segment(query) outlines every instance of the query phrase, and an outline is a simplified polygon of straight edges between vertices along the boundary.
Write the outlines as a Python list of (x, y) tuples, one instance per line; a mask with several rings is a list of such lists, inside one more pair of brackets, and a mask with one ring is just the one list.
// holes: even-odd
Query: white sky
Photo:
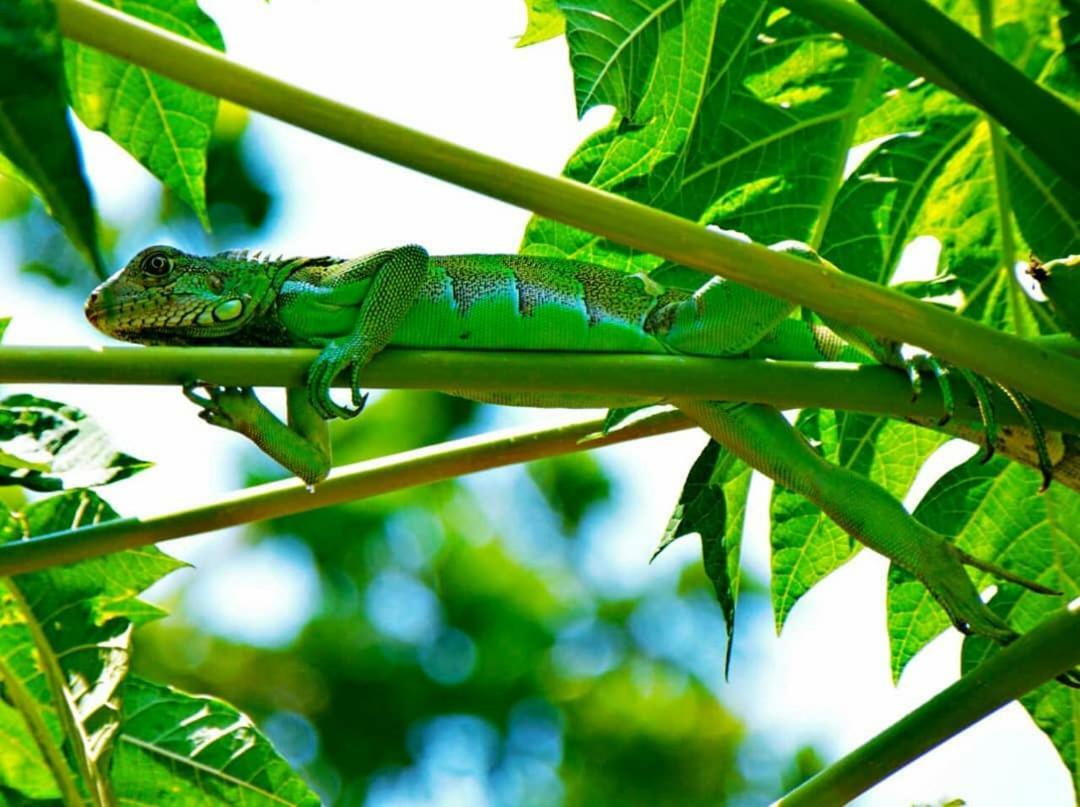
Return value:
[[(402, 0), (369, 4), (350, 0), (202, 0), (222, 27), (231, 56), (262, 70), (390, 119), (548, 173), (557, 173), (576, 145), (607, 117), (604, 112), (576, 121), (564, 40), (516, 51), (512, 41), (525, 27), (523, 0)], [(890, 684), (884, 610), (885, 560), (865, 552), (799, 602), (779, 640), (772, 635), (771, 614), (739, 624), (739, 649), (730, 684), (717, 687), (724, 704), (745, 718), (753, 735), (791, 747), (810, 741), (834, 756), (852, 749), (954, 680), (961, 637), (952, 631), (912, 662), (898, 688)], [(284, 202), (266, 243), (249, 245), (292, 254), (359, 254), (390, 245), (416, 241), (435, 253), (516, 251), (528, 213), (368, 157), (279, 123), (256, 117), (251, 128), (283, 184)], [(167, 511), (234, 488), (239, 480), (231, 461), (243, 438), (204, 425), (174, 388), (38, 387), (33, 390), (80, 406), (97, 417), (130, 453), (158, 462), (156, 468), (109, 488), (105, 494), (125, 516)], [(1050, 742), (1014, 704), (872, 790), (858, 805), (929, 803), (959, 796), (972, 805), (1072, 805), (1071, 783)], [(686, 540), (650, 567), (646, 562), (703, 436), (687, 433), (607, 449), (601, 456), (623, 484), (618, 511), (592, 527), (608, 541), (586, 564), (591, 577), (606, 586), (637, 591), (658, 579), (668, 580), (697, 553), (696, 541)], [(213, 613), (192, 615), (258, 642), (265, 627), (302, 614), (313, 584), (271, 558), (247, 558), (241, 570), (227, 564), (234, 543), (220, 533), (171, 543), (167, 549), (202, 566), (173, 576), (198, 586)], [(16, 276), (6, 250), (0, 249), (3, 313), (15, 314), (7, 344), (104, 344), (75, 305), (36, 281)], [(121, 222), (155, 198), (155, 182), (101, 135), (84, 136), (86, 158), (100, 205), (110, 219)], [(745, 550), (746, 561), (763, 580), (768, 570), (767, 541), (760, 507)], [(566, 413), (507, 409), (504, 423), (538, 425), (568, 418)], [(507, 482), (496, 473), (484, 475), (492, 491)], [(690, 637), (704, 646), (721, 639), (713, 633)], [(262, 626), (248, 624), (252, 609), (263, 613)]]

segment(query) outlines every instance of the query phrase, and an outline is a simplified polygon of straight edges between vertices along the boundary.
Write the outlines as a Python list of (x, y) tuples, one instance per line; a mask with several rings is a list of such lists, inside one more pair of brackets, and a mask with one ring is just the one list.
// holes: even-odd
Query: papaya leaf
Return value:
[(61, 795), (50, 772), (40, 748), (36, 744), (23, 714), (16, 708), (0, 699), (0, 799), (4, 787), (11, 789), (30, 799), (56, 799)]
[[(805, 410), (795, 424), (827, 460), (867, 476), (899, 498), (903, 498), (924, 460), (947, 439), (941, 434), (915, 426), (869, 415), (821, 410)], [(794, 604), (818, 582), (852, 557), (859, 546), (815, 505), (799, 496), (776, 485), (772, 501), (772, 593), (777, 632), (781, 630)]]
[[(9, 701), (20, 713), (52, 777), (66, 801), (89, 799), (94, 805), (113, 802), (108, 773), (109, 761), (120, 720), (118, 688), (128, 670), (133, 624), (162, 615), (161, 611), (138, 600), (135, 594), (183, 564), (152, 547), (0, 580), (0, 673)], [(35, 503), (16, 516), (4, 509), (0, 514), (0, 542), (15, 541), (46, 533), (80, 527), (117, 517), (111, 507), (91, 491), (76, 489)]]
[(132, 476), (152, 464), (115, 450), (99, 425), (80, 410), (64, 404), (26, 394), (16, 394), (0, 400), (0, 485), (17, 485), (34, 490), (46, 491), (106, 484)]
[[(1080, 523), (1080, 494), (1061, 485), (1053, 485), (1043, 496), (1037, 494), (1041, 481), (1038, 472), (999, 457), (984, 465), (975, 458), (948, 472), (938, 480), (913, 512), (916, 518), (933, 529), (954, 539), (957, 545), (976, 556), (1074, 597), (1080, 593), (1080, 535), (1075, 526)], [(888, 618), (893, 675), (896, 680), (914, 655), (949, 624), (944, 614), (920, 582), (895, 567), (889, 573)], [(1033, 626), (1043, 614), (1064, 604), (1061, 599), (1020, 589), (1010, 602), (1008, 615), (1014, 628), (1023, 631)], [(1003, 593), (1017, 587), (1001, 582), (984, 572), (971, 573), (979, 589), (995, 583)]]
[(24, 184), (42, 200), (51, 216), (60, 223), (68, 237), (102, 277), (106, 274), (99, 250), (96, 221), (90, 191), (83, 172), (80, 154), (66, 109), (67, 104), (63, 80), (61, 47), (54, 4), (48, 0), (13, 0), (0, 5), (0, 60), (5, 65), (0, 74), (0, 172)]
[(629, 418), (636, 412), (649, 408), (648, 406), (635, 406), (631, 407), (621, 407), (609, 409), (606, 413), (602, 426), (601, 432), (606, 435), (615, 429)]
[(275, 751), (267, 738), (256, 729), (251, 720), (228, 704), (214, 698), (192, 695), (130, 675), (123, 686), (123, 728), (117, 743), (112, 772), (113, 783), (123, 805), (146, 805), (229, 804), (318, 807), (319, 798)]
[[(803, 19), (782, 11), (766, 18), (767, 4), (741, 0), (730, 0), (717, 9), (715, 3), (702, 10), (693, 3), (683, 4), (682, 24), (659, 30), (654, 71), (632, 120), (628, 110), (620, 108), (612, 125), (588, 138), (572, 156), (564, 172), (570, 177), (693, 220), (744, 233), (761, 244), (795, 238), (813, 244), (820, 240), (819, 223), (833, 201), (856, 124), (875, 82), (879, 61)], [(632, 252), (592, 235), (541, 219), (533, 219), (525, 232), (525, 252), (574, 258), (633, 271), (650, 271), (661, 265), (659, 258)]]
[(555, 0), (525, 0), (527, 9), (527, 26), (525, 32), (517, 39), (516, 47), (520, 48), (539, 43), (562, 35), (565, 30), (565, 18), (558, 8)]
[[(70, 41), (64, 41), (64, 63), (72, 106), (85, 125), (92, 129), (103, 131), (134, 157), (193, 209), (206, 229), (210, 226), (205, 197), (206, 156), (217, 112), (217, 99), (99, 51)], [(119, 0), (101, 0), (106, 4), (204, 45), (223, 50), (223, 41), (217, 25), (198, 6), (195, 0), (147, 0), (129, 4)]]
[[(1024, 334), (1049, 327), (1044, 317), (1041, 325), (1015, 278), (1014, 265), (1032, 252), (1046, 260), (1080, 251), (1080, 192), (1066, 184), (1011, 136), (993, 142), (984, 117), (946, 92), (895, 69), (885, 71), (875, 96), (884, 100), (861, 120), (855, 141), (865, 143), (885, 137), (847, 178), (820, 251), (845, 271), (882, 282), (891, 278), (903, 248), (914, 236), (932, 236), (941, 243), (940, 270), (955, 276), (962, 299), (959, 312), (998, 328)], [(1058, 27), (1051, 24), (1057, 9), (1052, 2), (995, 4), (996, 48), (1031, 77), (1044, 85), (1061, 66), (1066, 44)], [(999, 160), (1005, 171), (995, 171), (995, 149), (1004, 150)], [(960, 4), (957, 13), (973, 12), (974, 6)], [(1010, 210), (1003, 221), (1002, 209)]]
[(710, 440), (690, 469), (675, 509), (654, 554), (653, 559), (680, 536), (696, 533), (700, 535), (702, 544), (702, 560), (705, 573), (711, 582), (724, 615), (728, 640), (725, 661), (725, 675), (730, 665), (739, 585), (739, 571), (743, 523), (751, 473), (749, 466), (737, 459), (714, 440)]

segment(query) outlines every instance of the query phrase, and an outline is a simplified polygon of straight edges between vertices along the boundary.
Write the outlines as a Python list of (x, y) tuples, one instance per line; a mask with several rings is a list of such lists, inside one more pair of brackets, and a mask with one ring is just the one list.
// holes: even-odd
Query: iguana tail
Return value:
[(833, 465), (816, 453), (802, 436), (773, 407), (757, 404), (724, 404), (680, 399), (674, 403), (724, 446), (759, 471), (816, 504), (851, 536), (916, 576), (948, 614), (953, 624), (963, 632), (980, 634), (1005, 644), (1018, 635), (996, 614), (985, 605), (963, 566), (970, 565), (1042, 593), (1056, 593), (1049, 589), (968, 554), (913, 518), (891, 494), (874, 482), (850, 470)]

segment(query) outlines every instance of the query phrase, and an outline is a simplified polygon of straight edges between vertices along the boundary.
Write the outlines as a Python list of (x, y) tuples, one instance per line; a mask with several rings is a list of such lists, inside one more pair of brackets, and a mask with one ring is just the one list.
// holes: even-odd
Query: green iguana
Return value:
[[(152, 344), (321, 347), (307, 374), (307, 388), (287, 391), (288, 424), (280, 422), (248, 389), (189, 384), (184, 393), (201, 407), (204, 421), (239, 432), (310, 485), (324, 478), (330, 470), (330, 449), (325, 419), (353, 417), (362, 410), (366, 397), (358, 390), (364, 366), (387, 345), (417, 348), (685, 354), (710, 357), (755, 356), (799, 360), (868, 360), (864, 354), (825, 329), (816, 329), (797, 317), (791, 303), (715, 277), (692, 293), (663, 287), (650, 278), (568, 260), (514, 255), (429, 256), (423, 248), (412, 244), (357, 258), (271, 258), (240, 251), (199, 258), (165, 246), (148, 247), (89, 296), (86, 315), (103, 332), (124, 340)], [(1007, 643), (1018, 635), (982, 602), (963, 565), (973, 566), (1047, 595), (1055, 592), (966, 553), (910, 516), (893, 496), (868, 478), (824, 461), (774, 407), (759, 404), (719, 403), (677, 398), (671, 401), (732, 453), (781, 484), (815, 503), (853, 537), (920, 578), (959, 630)], [(566, 407), (629, 406), (655, 402), (550, 393), (510, 394), (449, 390), (453, 394), (499, 404)], [(348, 371), (353, 407), (337, 404), (330, 395), (332, 381)], [(821, 262), (808, 246), (787, 242), (776, 247)]]

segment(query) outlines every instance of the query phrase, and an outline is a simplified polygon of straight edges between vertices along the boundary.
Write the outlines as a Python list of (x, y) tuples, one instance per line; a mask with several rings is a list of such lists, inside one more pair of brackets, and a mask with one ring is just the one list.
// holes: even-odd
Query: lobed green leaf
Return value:
[[(1036, 471), (998, 457), (984, 465), (975, 458), (941, 476), (914, 511), (915, 517), (936, 531), (954, 538), (957, 545), (974, 555), (1074, 597), (1080, 593), (1080, 535), (1075, 526), (1080, 523), (1080, 494), (1060, 485), (1052, 485), (1045, 495), (1037, 495), (1042, 480)], [(949, 624), (942, 611), (921, 584), (896, 567), (889, 574), (888, 617), (893, 673), (895, 679), (918, 651)], [(1030, 628), (1048, 611), (1061, 606), (1061, 599), (1022, 590), (1010, 596), (1009, 622), (1020, 631)], [(1003, 592), (1011, 592), (1016, 586), (996, 581), (990, 574), (979, 572), (973, 577), (981, 589), (995, 582)]]
[(556, 0), (525, 0), (527, 11), (527, 26), (525, 32), (517, 39), (516, 47), (524, 47), (542, 42), (562, 35), (565, 31), (565, 18), (557, 6)]
[(736, 609), (739, 592), (741, 545), (747, 497), (751, 475), (751, 468), (735, 457), (714, 440), (710, 440), (690, 469), (678, 501), (654, 554), (653, 559), (675, 540), (685, 535), (696, 533), (701, 537), (703, 569), (713, 586), (724, 616), (727, 634), (725, 669), (729, 666), (732, 651)]
[[(218, 109), (217, 99), (91, 48), (67, 40), (64, 45), (65, 69), (72, 107), (89, 128), (104, 131), (190, 206), (208, 230), (209, 224), (205, 195), (206, 155)], [(198, 6), (195, 0), (141, 0), (137, 4), (118, 0), (100, 0), (105, 3), (160, 27), (213, 48), (225, 49), (218, 26)]]
[(62, 403), (26, 394), (16, 394), (0, 400), (0, 485), (18, 485), (32, 490), (45, 491), (107, 484), (127, 478), (149, 467), (150, 463), (116, 451), (99, 425), (80, 410)]
[(192, 695), (130, 675), (123, 687), (123, 728), (117, 743), (112, 775), (120, 804), (136, 806), (146, 805), (231, 804), (318, 807), (320, 799), (286, 763), (250, 719), (228, 704), (214, 698)]

